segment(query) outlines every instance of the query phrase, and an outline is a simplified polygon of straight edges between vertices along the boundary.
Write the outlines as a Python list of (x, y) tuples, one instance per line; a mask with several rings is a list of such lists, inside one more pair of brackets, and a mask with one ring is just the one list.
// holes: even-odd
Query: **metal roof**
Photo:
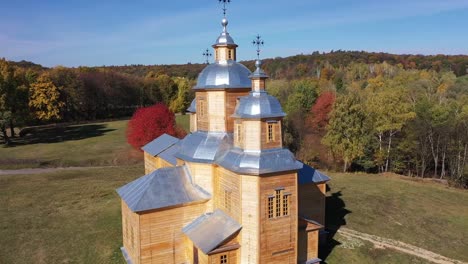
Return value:
[(219, 209), (218, 209), (211, 213), (205, 214), (199, 217), (182, 229), (183, 233), (187, 235), (198, 249), (204, 252), (202, 253), (208, 254), (219, 246), (242, 228), (242, 226), (236, 221)]
[(326, 182), (330, 180), (330, 178), (326, 175), (306, 164), (303, 164), (302, 168), (298, 171), (298, 183), (300, 184), (313, 183)]
[(196, 99), (197, 98), (193, 99), (188, 109), (187, 108), (187, 112), (196, 113)]
[(214, 45), (212, 46), (225, 46), (230, 45), (230, 46), (234, 45), (237, 46), (232, 38), (227, 31), (228, 20), (225, 18), (223, 18), (221, 24), (223, 27), (223, 31), (217, 39)]
[(243, 65), (237, 62), (232, 60), (226, 61), (218, 61), (205, 67), (198, 77), (197, 84), (193, 89), (209, 89), (232, 88), (251, 88), (251, 81), (248, 77), (251, 73), (249, 69)]
[(278, 100), (278, 99), (273, 96), (269, 95), (266, 91), (251, 91), (249, 95), (241, 97), (232, 116), (239, 118), (261, 118), (278, 117), (282, 117), (286, 116), (282, 109), (281, 105)]
[(255, 65), (256, 66), (256, 70), (250, 75), (249, 74), (249, 78), (266, 78), (270, 77), (261, 69), (262, 62), (260, 60), (256, 60)]
[(176, 143), (165, 150), (161, 152), (158, 156), (173, 165), (177, 165), (177, 160), (175, 156), (175, 153), (177, 153), (179, 149), (179, 147)]
[(178, 143), (179, 151), (175, 153), (175, 157), (188, 161), (195, 162), (208, 163), (212, 163), (220, 154), (229, 149), (232, 144), (233, 139), (232, 137), (232, 133), (214, 132), (209, 132), (197, 131), (193, 133), (188, 135)]
[(162, 134), (162, 135), (142, 147), (142, 150), (154, 156), (158, 155), (160, 153), (171, 146), (175, 144), (179, 141), (179, 139), (174, 137), (167, 134)]
[(184, 166), (172, 167), (161, 168), (137, 179), (117, 189), (119, 195), (133, 212), (139, 212), (179, 205), (210, 199), (210, 194), (198, 186), (193, 184), (188, 169)]
[(248, 152), (238, 148), (232, 148), (216, 161), (217, 164), (227, 169), (240, 174), (252, 174), (256, 175), (261, 174), (302, 169), (302, 163), (296, 160), (293, 154), (287, 149), (282, 148), (265, 150), (258, 152)]

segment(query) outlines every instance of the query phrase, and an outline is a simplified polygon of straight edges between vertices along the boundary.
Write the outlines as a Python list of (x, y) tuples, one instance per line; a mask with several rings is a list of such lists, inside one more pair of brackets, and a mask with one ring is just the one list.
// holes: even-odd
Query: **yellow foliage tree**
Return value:
[(57, 120), (61, 119), (61, 110), (64, 106), (64, 102), (61, 101), (60, 96), (60, 88), (55, 86), (51, 79), (47, 74), (43, 74), (31, 85), (30, 90), (30, 96), (29, 105), (32, 109), (35, 116), (40, 120), (48, 121), (51, 120)]

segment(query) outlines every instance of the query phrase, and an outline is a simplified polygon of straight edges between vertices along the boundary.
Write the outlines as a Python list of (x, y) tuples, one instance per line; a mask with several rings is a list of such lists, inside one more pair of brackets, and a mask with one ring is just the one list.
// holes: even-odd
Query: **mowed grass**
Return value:
[[(330, 226), (334, 225), (338, 227), (345, 223), (345, 227), (366, 233), (402, 241), (437, 253), (444, 256), (468, 262), (468, 191), (450, 188), (441, 184), (411, 180), (402, 176), (394, 175), (347, 174), (331, 173), (332, 179), (329, 185), (330, 189), (327, 207), (327, 221)], [(330, 260), (339, 259), (336, 255), (344, 250), (338, 250), (331, 253)]]
[[(45, 127), (37, 130), (33, 135), (29, 135), (24, 138), (15, 138), (16, 144), (12, 147), (5, 147), (0, 144), (0, 169), (14, 169), (27, 168), (50, 167), (91, 166), (127, 165), (141, 163), (143, 157), (142, 153), (132, 148), (127, 142), (125, 133), (127, 128), (128, 120), (117, 121), (54, 127)], [(189, 132), (189, 115), (178, 115), (176, 118), (176, 123)]]
[(119, 249), (122, 243), (121, 226), (120, 201), (115, 189), (135, 179), (145, 173), (141, 165), (123, 167), (80, 170), (31, 175), (0, 175), (0, 263), (124, 263)]
[(142, 160), (142, 154), (135, 150), (133, 150), (126, 140), (125, 133), (128, 121), (124, 120), (102, 123), (84, 124), (40, 129), (37, 133), (24, 139), (15, 139), (20, 142), (12, 147), (0, 147), (0, 169), (7, 169), (47, 167), (72, 166), (100, 166), (130, 164), (134, 164)]
[(322, 263), (333, 264), (349, 263), (370, 264), (378, 263), (381, 264), (397, 264), (426, 264), (433, 263), (423, 259), (391, 249), (383, 248), (375, 248), (373, 244), (369, 242), (356, 239), (351, 239), (340, 235), (336, 235), (335, 238), (340, 244), (334, 248), (331, 255)]

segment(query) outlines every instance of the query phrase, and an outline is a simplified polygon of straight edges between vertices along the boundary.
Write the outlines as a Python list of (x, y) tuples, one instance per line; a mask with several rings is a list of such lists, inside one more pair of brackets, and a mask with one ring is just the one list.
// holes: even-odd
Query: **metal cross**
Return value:
[(207, 48), (206, 51), (204, 51), (202, 55), (205, 57), (206, 57), (206, 64), (209, 64), (209, 57), (213, 56), (212, 55)]
[(222, 8), (224, 16), (226, 16), (226, 9), (227, 11), (226, 4), (227, 4), (231, 2), (231, 0), (218, 0), (220, 1), (218, 2), (223, 4), (223, 8)]
[(257, 46), (257, 59), (259, 59), (260, 52), (260, 50), (261, 52), (260, 47), (264, 45), (264, 41), (262, 40), (260, 35), (257, 34), (256, 38), (252, 41), (252, 44), (255, 46)]

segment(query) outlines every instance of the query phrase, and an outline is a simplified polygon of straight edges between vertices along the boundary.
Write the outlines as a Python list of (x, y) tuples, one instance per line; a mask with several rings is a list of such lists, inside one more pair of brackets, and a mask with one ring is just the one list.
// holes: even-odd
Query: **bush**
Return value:
[(145, 145), (156, 138), (165, 133), (173, 136), (180, 137), (185, 136), (185, 132), (183, 130), (176, 127), (175, 118), (174, 113), (169, 110), (167, 106), (161, 103), (151, 106), (137, 109), (129, 122), (127, 130), (127, 140), (130, 145), (139, 150)]

